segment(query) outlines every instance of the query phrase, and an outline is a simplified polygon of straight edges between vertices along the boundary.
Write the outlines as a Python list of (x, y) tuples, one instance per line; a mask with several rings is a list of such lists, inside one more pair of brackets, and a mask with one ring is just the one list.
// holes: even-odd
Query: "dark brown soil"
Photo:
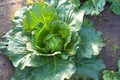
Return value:
[[(108, 10), (109, 6), (107, 6), (105, 10), (99, 16), (95, 17), (91, 17), (87, 16), (94, 24), (97, 30), (102, 32), (103, 34), (104, 40), (106, 45), (103, 49), (100, 55), (100, 56), (103, 60), (105, 64), (107, 69), (111, 70), (115, 70), (115, 72), (118, 68), (117, 67), (117, 62), (120, 57), (120, 16), (117, 16), (112, 13)], [(0, 37), (4, 34), (12, 27), (11, 22), (12, 18), (13, 20), (13, 15), (15, 11), (21, 7), (23, 5), (25, 5), (24, 0), (0, 0)], [(0, 80), (10, 80), (11, 75), (12, 76), (14, 69), (11, 63), (8, 58), (2, 55), (0, 55)]]
[(120, 16), (118, 16), (114, 14), (109, 10), (109, 6), (107, 5), (105, 8), (105, 9), (99, 16), (95, 17), (91, 17), (87, 16), (93, 23), (95, 27), (97, 30), (102, 32), (103, 34), (104, 40), (106, 45), (105, 46), (100, 54), (100, 56), (103, 60), (105, 64), (107, 69), (116, 71), (118, 69), (117, 66), (117, 62), (119, 58), (120, 60)]
[(2, 55), (0, 55), (0, 80), (10, 80), (14, 71), (14, 69), (11, 63), (6, 56)]

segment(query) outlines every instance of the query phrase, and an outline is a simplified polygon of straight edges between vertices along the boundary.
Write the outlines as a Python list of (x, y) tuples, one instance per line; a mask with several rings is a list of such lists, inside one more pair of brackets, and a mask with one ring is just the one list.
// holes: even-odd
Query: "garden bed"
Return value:
[(117, 69), (117, 62), (119, 58), (120, 60), (120, 21), (119, 23), (120, 19), (120, 16), (118, 16), (113, 13), (109, 10), (109, 6), (108, 4), (105, 8), (105, 9), (101, 14), (96, 17), (91, 17), (87, 16), (93, 23), (95, 27), (97, 30), (102, 32), (104, 38), (105, 44), (105, 46), (102, 51), (101, 50), (100, 56), (103, 60), (105, 64), (107, 69), (116, 71)]
[[(117, 62), (119, 58), (120, 60), (120, 21), (119, 23), (120, 19), (120, 16), (118, 16), (114, 15), (110, 10), (109, 12), (109, 6), (108, 4), (105, 8), (105, 10), (99, 15), (94, 17), (86, 16), (88, 18), (92, 21), (97, 30), (102, 32), (103, 34), (104, 40), (106, 45), (105, 46), (102, 51), (101, 50), (100, 56), (103, 60), (106, 66), (106, 69), (117, 71), (118, 67), (117, 69)], [(16, 2), (13, 0), (6, 0), (2, 1), (2, 0), (0, 2), (0, 11), (1, 9), (0, 14), (0, 38), (3, 35), (12, 27), (11, 22), (11, 21), (13, 17), (12, 17), (14, 12), (22, 6), (25, 5), (24, 1), (20, 0), (16, 0)], [(9, 80), (14, 71), (14, 69), (11, 63), (8, 59), (8, 58), (2, 55), (0, 55), (0, 80)]]

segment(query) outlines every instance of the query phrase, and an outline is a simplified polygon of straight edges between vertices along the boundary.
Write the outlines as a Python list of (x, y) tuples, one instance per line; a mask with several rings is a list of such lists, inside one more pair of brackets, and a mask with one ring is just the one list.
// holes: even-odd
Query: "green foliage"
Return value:
[(68, 79), (72, 76), (73, 73), (75, 73), (76, 69), (74, 65), (75, 65), (74, 62), (66, 60), (56, 59), (52, 59), (51, 57), (51, 60), (46, 64), (40, 67), (32, 68), (26, 67), (28, 68), (22, 69), (24, 70), (16, 69), (16, 70), (12, 79), (13, 80), (64, 80), (65, 78)]
[[(33, 77), (29, 75), (31, 75), (32, 68), (28, 67), (26, 68), (22, 70), (21, 70), (17, 68), (16, 67), (15, 72), (12, 79), (11, 80), (33, 80), (31, 78)], [(17, 78), (18, 79), (16, 79), (16, 78)]]
[(80, 38), (81, 36), (81, 42), (79, 43), (81, 43), (79, 48), (77, 52), (77, 56), (82, 57), (90, 58), (94, 55), (98, 55), (104, 45), (103, 40), (101, 38), (101, 33), (99, 32), (95, 32), (97, 31), (93, 28), (89, 27), (89, 24), (88, 26), (87, 24), (88, 27), (85, 27), (85, 24), (79, 33)]
[(46, 3), (56, 8), (57, 12), (57, 14), (61, 20), (67, 23), (68, 25), (69, 23), (69, 25), (72, 29), (73, 30), (79, 31), (81, 29), (80, 25), (81, 26), (83, 21), (84, 11), (79, 10), (78, 6), (79, 8), (79, 5), (75, 3), (79, 2), (79, 0), (45, 0), (45, 4)]
[(66, 5), (72, 5), (76, 8), (78, 8), (80, 5), (80, 0), (45, 0), (43, 1), (49, 5), (51, 5), (56, 8), (60, 7), (60, 6), (65, 4)]
[(112, 48), (112, 49), (114, 52), (115, 54), (116, 52), (119, 48), (120, 47), (116, 44), (114, 44)]
[(105, 67), (104, 64), (101, 59), (95, 58), (90, 58), (92, 59), (86, 58), (84, 59), (77, 60), (75, 61), (76, 63), (76, 72), (73, 77), (74, 79), (75, 80), (79, 80), (77, 79), (84, 80), (90, 80), (88, 79), (92, 80), (90, 79), (95, 80), (100, 80), (101, 72)]
[[(45, 4), (46, 3), (53, 6), (54, 7), (58, 9), (58, 11), (62, 12), (63, 14), (64, 10), (66, 14), (66, 8), (67, 9), (74, 8), (74, 10), (76, 10), (80, 9), (80, 11), (84, 11), (85, 13), (85, 15), (98, 15), (103, 11), (107, 1), (108, 2), (112, 5), (110, 7), (111, 11), (117, 15), (120, 15), (120, 9), (119, 11), (120, 7), (120, 1), (118, 0), (87, 0), (84, 2), (83, 2), (80, 0), (60, 0), (62, 1), (56, 0), (45, 0)], [(63, 15), (61, 16), (60, 14), (61, 18)], [(63, 4), (68, 4), (66, 5)], [(70, 13), (69, 11), (68, 13)], [(64, 15), (66, 16), (68, 15)]]
[(80, 9), (86, 12), (84, 13), (87, 15), (91, 14), (89, 15), (96, 15), (100, 14), (100, 11), (101, 13), (104, 9), (105, 3), (106, 5), (106, 0), (87, 0), (84, 4), (83, 2), (83, 7), (82, 5)]
[(74, 72), (75, 74), (75, 69), (76, 71), (74, 64), (74, 62), (66, 61), (58, 59), (58, 60), (55, 61), (55, 64), (51, 64), (51, 62), (41, 67), (39, 67), (34, 70), (33, 70), (32, 74), (33, 78), (32, 80), (60, 80), (69, 79), (73, 74)]
[[(93, 26), (88, 20), (84, 20), (84, 23), (83, 21), (84, 11), (80, 11), (78, 7), (80, 6), (73, 0), (45, 0), (45, 2), (38, 3), (34, 3), (33, 5), (28, 6), (21, 9), (16, 12), (14, 22), (13, 20), (14, 27), (7, 33), (3, 36), (2, 41), (1, 43), (0, 41), (0, 52), (4, 54), (9, 57), (9, 58), (12, 62), (15, 68), (16, 69), (13, 77), (12, 80), (61, 80), (73, 78), (76, 80), (81, 79), (87, 80), (88, 79), (92, 79), (99, 80), (100, 78), (100, 73), (105, 67), (101, 59), (97, 58), (94, 57), (99, 54), (100, 51), (104, 45), (101, 35), (101, 33), (96, 31)], [(92, 75), (89, 73), (93, 73)], [(72, 75), (77, 74), (74, 76)]]
[(111, 11), (117, 15), (120, 15), (120, 0), (106, 0), (111, 3), (110, 10), (111, 8)]
[(31, 31), (32, 30), (38, 29), (44, 25), (46, 25), (50, 23), (54, 18), (56, 13), (55, 9), (50, 6), (48, 6), (44, 4), (40, 3), (35, 3), (37, 4), (33, 4), (32, 8), (29, 9), (31, 10), (29, 10), (24, 14), (26, 15), (23, 21), (24, 28), (26, 31), (26, 29)]
[(103, 71), (103, 76), (104, 80), (119, 80), (120, 78), (120, 59), (118, 62), (118, 68), (119, 68), (118, 72), (117, 72), (106, 70)]

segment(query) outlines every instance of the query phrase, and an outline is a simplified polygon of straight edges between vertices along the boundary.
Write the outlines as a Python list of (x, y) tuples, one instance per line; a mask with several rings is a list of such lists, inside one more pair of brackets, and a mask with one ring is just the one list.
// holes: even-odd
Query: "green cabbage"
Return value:
[[(92, 26), (92, 28), (85, 24), (84, 23), (82, 24), (83, 21), (84, 11), (80, 11), (77, 7), (78, 7), (78, 4), (72, 0), (57, 0), (53, 2), (55, 0), (45, 0), (45, 2), (39, 3), (35, 3), (31, 5), (24, 7), (16, 12), (14, 21), (13, 22), (14, 27), (2, 37), (2, 42), (0, 42), (0, 52), (8, 56), (9, 58), (12, 62), (15, 68), (15, 72), (13, 77), (12, 80), (61, 80), (73, 78), (77, 80), (78, 76), (82, 76), (78, 74), (84, 75), (81, 79), (91, 78), (95, 79), (99, 79), (99, 75), (101, 70), (104, 69), (104, 65), (102, 61), (100, 59), (96, 58), (95, 59), (92, 57), (98, 55), (102, 47), (104, 46), (103, 41), (101, 38), (101, 33), (96, 31)], [(88, 71), (92, 72), (91, 68), (96, 69), (97, 63), (98, 63), (102, 64), (101, 65), (99, 69), (95, 70), (94, 69), (94, 74), (92, 75), (85, 73)], [(86, 72), (82, 72), (81, 69), (86, 70), (88, 70)], [(75, 77), (71, 77), (73, 76), (73, 74), (77, 74)], [(98, 61), (97, 62), (96, 64), (94, 61)], [(82, 64), (84, 65), (79, 65)]]

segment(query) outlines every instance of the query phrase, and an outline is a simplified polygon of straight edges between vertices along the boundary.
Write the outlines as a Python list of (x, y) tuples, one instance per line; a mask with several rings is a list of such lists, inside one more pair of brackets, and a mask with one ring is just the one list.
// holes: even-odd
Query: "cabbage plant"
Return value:
[(112, 70), (104, 70), (103, 73), (103, 79), (106, 80), (119, 80), (120, 78), (120, 60), (118, 60), (118, 71), (116, 72)]
[(15, 66), (15, 71), (12, 80), (67, 80), (78, 80), (80, 79), (87, 80), (91, 79), (98, 80), (100, 79), (101, 72), (105, 67), (101, 59), (100, 60), (97, 56), (104, 45), (102, 37), (100, 32), (97, 32), (88, 20), (83, 21), (84, 11), (78, 9), (78, 4), (75, 3), (74, 0), (44, 0), (46, 1), (42, 2), (35, 3), (31, 5), (26, 6), (16, 12), (15, 17), (13, 21), (13, 28), (3, 36), (2, 41), (1, 43), (0, 41), (0, 52), (6, 55), (12, 61), (14, 68)]
[(116, 15), (120, 15), (120, 10), (119, 12), (120, 6), (120, 1), (118, 0), (113, 1), (111, 0), (105, 0), (110, 3), (110, 10)]

